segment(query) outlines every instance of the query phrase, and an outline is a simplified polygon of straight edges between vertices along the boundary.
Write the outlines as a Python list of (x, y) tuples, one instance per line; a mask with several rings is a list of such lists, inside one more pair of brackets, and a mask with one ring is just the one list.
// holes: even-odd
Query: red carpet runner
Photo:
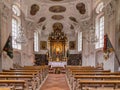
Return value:
[(45, 82), (40, 89), (41, 90), (70, 90), (65, 77), (65, 74), (49, 74), (48, 77)]

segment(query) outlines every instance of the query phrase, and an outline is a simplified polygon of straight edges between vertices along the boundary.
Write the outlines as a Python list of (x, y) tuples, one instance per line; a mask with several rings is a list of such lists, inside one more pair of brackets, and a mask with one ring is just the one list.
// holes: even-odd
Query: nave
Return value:
[[(18, 69), (4, 70), (1, 72), (0, 73), (0, 90), (37, 90), (120, 90), (120, 72), (112, 72), (109, 70), (103, 70), (103, 69), (99, 67), (83, 66), (66, 66), (66, 68), (56, 67), (58, 68), (53, 68), (46, 66), (25, 66)], [(52, 71), (49, 70), (53, 69), (52, 70)], [(64, 69), (64, 73), (63, 71)]]
[(0, 90), (120, 90), (120, 0), (0, 0)]

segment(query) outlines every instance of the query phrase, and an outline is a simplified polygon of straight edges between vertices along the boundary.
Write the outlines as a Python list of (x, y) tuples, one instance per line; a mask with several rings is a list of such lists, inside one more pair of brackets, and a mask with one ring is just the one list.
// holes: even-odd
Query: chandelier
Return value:
[(87, 36), (83, 37), (88, 43), (92, 44), (96, 44), (99, 40), (99, 39), (96, 35), (95, 30), (93, 26), (91, 26), (89, 30), (86, 31), (86, 35)]
[[(23, 26), (22, 25), (22, 14), (24, 13), (21, 13), (21, 18), (20, 16), (21, 20), (21, 24), (18, 28), (18, 31), (16, 39), (15, 38), (16, 43), (23, 44), (25, 45), (25, 43), (26, 45), (28, 40), (24, 32), (25, 31)], [(22, 0), (20, 0), (20, 6), (22, 6), (21, 3), (22, 5)], [(21, 9), (22, 9), (22, 8), (21, 7)], [(21, 10), (21, 12), (22, 12), (22, 11)]]
[(93, 26), (91, 27), (90, 28), (89, 32), (89, 36), (88, 40), (89, 42), (94, 44), (98, 42), (99, 41), (98, 37), (97, 37), (95, 32), (95, 28)]
[(27, 38), (24, 32), (24, 28), (23, 27), (19, 27), (18, 34), (18, 35), (15, 40), (16, 42), (17, 43), (22, 44), (26, 44), (27, 42)]

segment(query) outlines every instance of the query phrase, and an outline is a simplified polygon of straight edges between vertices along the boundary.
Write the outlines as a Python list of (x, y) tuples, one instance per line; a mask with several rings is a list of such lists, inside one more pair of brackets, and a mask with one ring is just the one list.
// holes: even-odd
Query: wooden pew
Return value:
[(31, 89), (34, 90), (38, 87), (35, 87), (39, 85), (39, 84), (36, 80), (36, 78), (32, 75), (0, 75), (0, 80), (23, 80), (27, 81), (28, 86), (33, 88)]
[(0, 72), (0, 74), (5, 75), (34, 75), (35, 76), (36, 75), (37, 77), (38, 73), (36, 72)]
[(15, 90), (13, 88), (5, 87), (0, 87), (0, 90)]
[(20, 90), (29, 90), (28, 87), (27, 82), (24, 80), (0, 80), (0, 85), (6, 84), (5, 85), (7, 84), (8, 87), (12, 85), (12, 87), (13, 85), (16, 89), (19, 83), (20, 88), (21, 87), (23, 88)]
[[(108, 85), (112, 84), (114, 87), (113, 86), (114, 89), (118, 87), (116, 86), (120, 84), (120, 80), (79, 80), (79, 82), (78, 82), (80, 86), (76, 87), (78, 88), (81, 90), (83, 90), (83, 85), (89, 85), (87, 84), (92, 85), (90, 84), (94, 85), (98, 85), (97, 84), (101, 85), (110, 84)], [(80, 87), (81, 88), (79, 88), (79, 87)]]
[[(41, 81), (43, 81), (46, 76), (47, 76), (48, 72), (48, 66), (25, 66), (21, 68), (18, 69), (20, 70), (10, 70), (9, 72), (17, 71), (18, 72), (23, 72), (26, 71), (24, 72), (28, 71), (27, 72), (31, 71), (29, 72), (34, 71), (39, 71), (39, 76)], [(5, 69), (5, 71), (6, 71), (6, 70)], [(41, 82), (40, 81), (40, 83), (41, 83)]]
[(107, 72), (72, 72), (73, 75), (120, 75), (120, 73), (114, 72), (115, 73)]
[(42, 77), (43, 79), (47, 76), (48, 72), (48, 66), (25, 66), (22, 68), (20, 69), (29, 70), (40, 70), (41, 68), (42, 73)]
[(77, 86), (77, 82), (80, 80), (120, 80), (120, 75), (96, 75), (98, 76), (94, 75), (75, 75), (73, 79), (73, 84), (72, 85), (73, 89)]
[[(47, 69), (48, 71), (48, 67), (46, 66), (25, 66), (25, 67), (18, 69), (7, 70), (3, 70), (3, 72), (0, 72), (0, 77), (1, 79), (5, 79), (8, 80), (6, 79), (12, 80), (10, 79), (19, 80), (23, 80), (23, 79), (28, 81), (30, 83), (32, 79), (34, 82), (33, 77), (35, 79), (37, 77), (41, 77), (40, 82), (43, 82), (41, 81), (43, 77), (44, 79), (45, 77), (48, 73)], [(35, 89), (37, 88), (33, 89), (31, 90), (37, 90)], [(37, 86), (39, 85), (34, 85)], [(38, 78), (37, 80), (39, 80)], [(27, 90), (29, 90), (28, 88)], [(39, 76), (40, 75), (42, 76)]]
[(22, 69), (24, 70), (20, 69), (22, 70), (3, 70), (3, 72), (33, 72), (38, 73), (38, 75), (40, 82), (40, 84), (43, 79), (42, 76), (43, 78), (42, 73), (42, 71), (40, 70), (26, 70)]
[(109, 70), (71, 70), (71, 72), (112, 72)]
[(120, 80), (120, 75), (74, 75), (74, 78), (77, 79), (102, 79), (100, 80), (107, 79), (114, 79), (118, 80), (116, 79)]

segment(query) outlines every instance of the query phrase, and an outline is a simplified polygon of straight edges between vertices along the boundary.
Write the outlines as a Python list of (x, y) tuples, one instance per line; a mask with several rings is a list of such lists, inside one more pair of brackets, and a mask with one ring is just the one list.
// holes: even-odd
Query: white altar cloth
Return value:
[(66, 63), (68, 62), (59, 62), (51, 61), (51, 63), (50, 61), (48, 65), (51, 65), (51, 67), (63, 67), (68, 64)]

